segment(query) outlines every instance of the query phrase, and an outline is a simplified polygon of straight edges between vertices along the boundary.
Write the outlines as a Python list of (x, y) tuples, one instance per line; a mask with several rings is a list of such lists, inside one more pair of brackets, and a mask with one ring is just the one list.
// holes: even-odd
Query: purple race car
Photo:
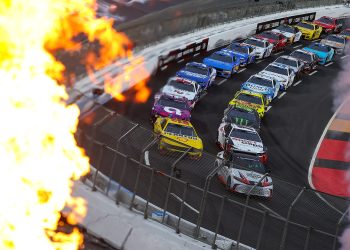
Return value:
[(152, 108), (151, 114), (151, 118), (154, 122), (159, 116), (164, 117), (168, 117), (175, 118), (183, 120), (190, 120), (191, 116), (190, 110), (191, 110), (189, 103), (185, 100), (175, 100), (170, 97), (165, 95), (160, 95), (162, 96), (156, 96), (154, 104)]

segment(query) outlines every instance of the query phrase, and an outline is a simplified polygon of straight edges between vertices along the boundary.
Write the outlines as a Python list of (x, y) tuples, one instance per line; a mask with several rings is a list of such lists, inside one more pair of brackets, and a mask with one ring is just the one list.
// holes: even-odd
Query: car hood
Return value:
[(183, 70), (179, 70), (181, 71), (177, 72), (177, 76), (194, 81), (198, 83), (208, 82), (209, 80), (209, 76), (204, 75), (188, 71)]
[(162, 135), (165, 138), (161, 139), (164, 140), (162, 141), (170, 145), (181, 147), (191, 147), (193, 148), (202, 150), (203, 149), (203, 145), (202, 140), (198, 137), (190, 137), (179, 135), (178, 135), (171, 133), (163, 132)]
[(220, 61), (208, 58), (205, 58), (203, 62), (207, 65), (212, 67), (221, 69), (226, 70), (230, 70), (232, 69), (232, 65), (229, 63), (227, 63)]
[(276, 81), (280, 81), (279, 82), (288, 80), (288, 77), (284, 75), (278, 74), (273, 72), (262, 70), (264, 71), (259, 72), (259, 74), (274, 78)]
[(243, 85), (244, 88), (248, 90), (252, 90), (252, 91), (264, 94), (267, 94), (273, 91), (273, 89), (269, 87), (263, 86), (253, 83), (249, 82), (245, 82)]
[(253, 171), (238, 169), (231, 168), (231, 174), (237, 177), (241, 178), (241, 176), (244, 176), (250, 183), (250, 185), (255, 185), (257, 182), (267, 180), (272, 186), (272, 181), (271, 177), (267, 176), (262, 180), (261, 179), (264, 175), (260, 173)]
[(195, 96), (196, 96), (194, 92), (191, 92), (177, 89), (171, 86), (164, 86), (161, 92), (171, 97), (183, 99), (186, 99), (190, 101), (194, 100)]
[(264, 150), (262, 142), (258, 142), (245, 139), (241, 138), (234, 137), (230, 137), (232, 144), (234, 148), (232, 149), (237, 150), (243, 152), (255, 153), (259, 154), (260, 153), (264, 153)]
[(165, 106), (159, 105), (155, 105), (152, 109), (152, 110), (154, 113), (164, 117), (178, 118), (179, 119), (185, 120), (189, 120), (190, 116), (190, 111), (188, 110), (184, 110), (176, 108)]

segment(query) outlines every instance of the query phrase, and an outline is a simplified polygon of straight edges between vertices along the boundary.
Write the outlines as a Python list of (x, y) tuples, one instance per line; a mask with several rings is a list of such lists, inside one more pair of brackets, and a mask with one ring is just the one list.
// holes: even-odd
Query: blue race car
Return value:
[(302, 49), (313, 53), (316, 54), (319, 59), (318, 63), (323, 65), (331, 61), (332, 61), (333, 57), (335, 53), (334, 49), (327, 45), (326, 45), (319, 43), (313, 43), (308, 46), (309, 47), (305, 47)]
[(186, 66), (176, 73), (176, 76), (187, 79), (191, 81), (195, 81), (196, 82), (200, 85), (203, 90), (207, 89), (214, 81), (216, 76), (216, 70), (202, 63), (192, 62), (190, 62), (186, 64)]
[(226, 46), (226, 50), (227, 50), (235, 55), (240, 58), (240, 66), (243, 67), (247, 66), (248, 64), (256, 62), (255, 61), (255, 50), (252, 46), (240, 44), (241, 43), (232, 42), (227, 48)]
[(279, 82), (277, 82), (272, 78), (268, 77), (264, 77), (256, 74), (251, 76), (248, 80), (241, 85), (241, 90), (247, 90), (252, 92), (261, 94), (265, 95), (266, 99), (270, 102), (278, 95), (278, 92), (280, 88), (280, 86)]
[(231, 77), (233, 74), (237, 72), (240, 66), (240, 58), (230, 53), (223, 51), (217, 51), (212, 54), (208, 57), (204, 58), (203, 63), (208, 66), (213, 68), (217, 70), (217, 75), (227, 78)]

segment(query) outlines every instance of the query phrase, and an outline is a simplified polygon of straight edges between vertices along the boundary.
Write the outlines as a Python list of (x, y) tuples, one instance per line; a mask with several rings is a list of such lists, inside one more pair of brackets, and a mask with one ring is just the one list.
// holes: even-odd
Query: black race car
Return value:
[(302, 49), (300, 49), (293, 51), (290, 55), (290, 56), (295, 58), (304, 63), (303, 69), (301, 69), (305, 72), (310, 72), (316, 69), (317, 68), (319, 59), (316, 54), (313, 53)]
[(235, 105), (229, 108), (224, 111), (224, 117), (222, 118), (222, 122), (228, 123), (232, 123), (238, 125), (252, 127), (257, 131), (259, 132), (260, 128), (261, 120), (257, 112), (253, 109), (252, 109), (238, 105), (240, 104), (235, 104)]

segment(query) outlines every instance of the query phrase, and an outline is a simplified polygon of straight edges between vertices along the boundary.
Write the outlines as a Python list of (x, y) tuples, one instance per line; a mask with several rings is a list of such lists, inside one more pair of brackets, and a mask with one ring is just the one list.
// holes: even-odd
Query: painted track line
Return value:
[(303, 80), (300, 80), (296, 82), (296, 84), (295, 82), (293, 86), (295, 86), (299, 85), (302, 81)]
[[(186, 206), (193, 211), (198, 214), (199, 214), (199, 211), (198, 210), (194, 208), (190, 205), (188, 203), (184, 202), (184, 205)], [(170, 195), (174, 197), (174, 198), (180, 202), (183, 202), (183, 201), (180, 197), (173, 193), (170, 193)]]
[(345, 55), (341, 56), (341, 59), (343, 59), (349, 56), (350, 55)]
[(281, 93), (277, 98), (280, 99), (285, 95), (286, 95), (286, 92)]
[(194, 53), (194, 57), (198, 56), (199, 54), (200, 56), (200, 53), (196, 53), (195, 55)]
[(330, 62), (326, 64), (323, 66), (327, 67), (333, 64), (334, 64), (334, 62)]
[(181, 63), (185, 60), (183, 59), (182, 59), (177, 62), (177, 63)]
[(228, 80), (229, 79), (225, 79), (221, 80), (219, 83), (215, 84), (219, 86), (222, 84)]
[(304, 45), (302, 44), (300, 44), (293, 47), (294, 48), (298, 48)]
[(272, 107), (273, 106), (268, 106), (266, 112), (268, 112)]
[(279, 55), (285, 52), (283, 50), (279, 52), (274, 54), (275, 55)]
[(203, 92), (205, 93), (201, 95), (199, 99), (200, 100), (204, 98), (207, 94), (207, 92)]
[(309, 75), (311, 76), (317, 73), (319, 71), (316, 70), (308, 74)]
[(240, 69), (237, 73), (240, 73), (246, 70), (248, 68), (244, 68)]
[(145, 151), (144, 156), (145, 164), (148, 166), (150, 166), (149, 155), (149, 151)]
[(263, 208), (276, 216), (285, 221), (286, 221), (286, 218), (282, 216), (278, 213), (271, 209), (265, 205), (259, 202), (258, 204), (263, 207)]
[(264, 59), (262, 59), (258, 61), (255, 63), (257, 64), (261, 63), (266, 60)]

